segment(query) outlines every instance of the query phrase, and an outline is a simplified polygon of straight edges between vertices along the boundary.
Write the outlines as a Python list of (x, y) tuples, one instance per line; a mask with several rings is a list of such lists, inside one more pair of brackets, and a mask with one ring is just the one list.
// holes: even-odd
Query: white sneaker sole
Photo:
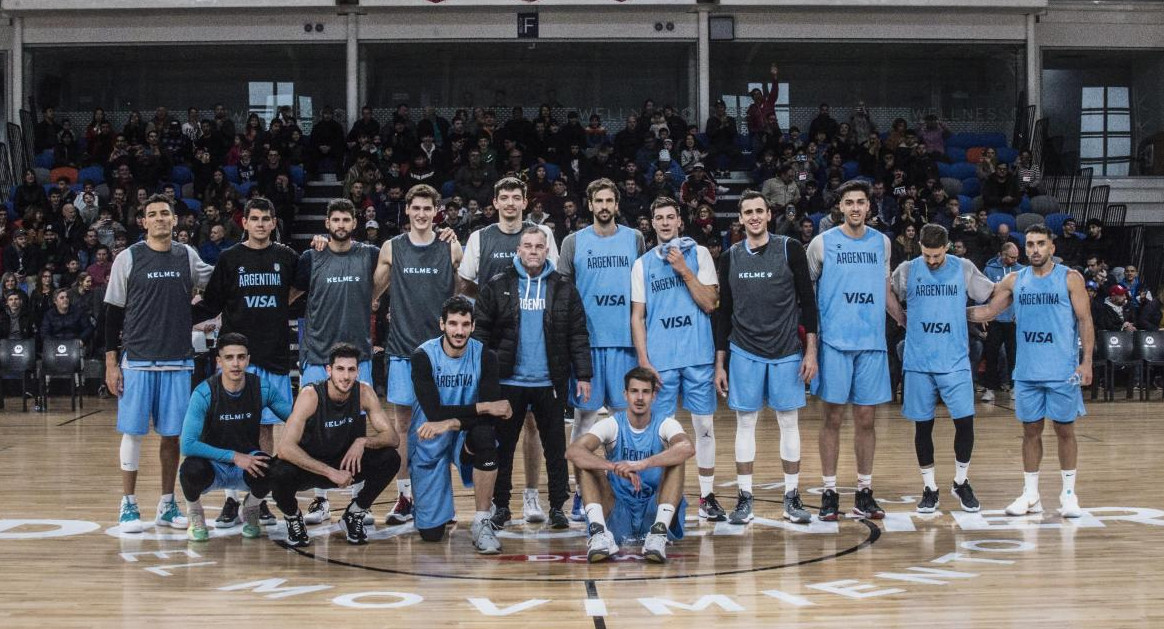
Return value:
[(952, 488), (950, 494), (957, 500), (962, 511), (972, 513), (980, 511), (981, 507), (980, 505), (976, 507), (968, 507), (961, 499), (955, 491)]
[(235, 520), (228, 522), (222, 522), (216, 519), (213, 523), (213, 528), (218, 529), (231, 529), (243, 524), (243, 520), (240, 518), (236, 518)]
[(916, 512), (922, 514), (930, 514), (934, 513), (937, 509), (940, 503), (935, 503), (934, 507), (917, 507)]
[(181, 521), (176, 520), (172, 521), (161, 518), (155, 518), (155, 525), (158, 527), (165, 527), (184, 530), (188, 529), (189, 523), (184, 516)]
[(735, 525), (743, 525), (751, 522), (755, 519), (754, 513), (749, 513), (748, 515), (742, 518), (738, 518), (733, 515), (728, 517), (728, 523)]
[(139, 520), (133, 520), (135, 521), (119, 522), (119, 530), (124, 533), (133, 533), (135, 534), (142, 533), (144, 529), (143, 523)]
[(1035, 503), (1026, 505), (1025, 510), (1016, 509), (1013, 504), (1009, 506), (1005, 509), (1005, 513), (1010, 516), (1020, 516), (1032, 514), (1038, 514), (1043, 512), (1043, 508), (1040, 501), (1036, 501)]

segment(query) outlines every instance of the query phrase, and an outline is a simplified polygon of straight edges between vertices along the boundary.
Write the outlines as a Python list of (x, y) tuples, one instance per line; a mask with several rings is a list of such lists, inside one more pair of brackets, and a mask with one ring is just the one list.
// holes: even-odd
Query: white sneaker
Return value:
[(1021, 495), (1004, 510), (1006, 514), (1012, 516), (1020, 516), (1030, 514), (1042, 513), (1043, 509), (1041, 505), (1041, 500), (1039, 496), (1029, 497), (1025, 494)]
[(171, 499), (170, 501), (160, 501), (157, 508), (157, 514), (155, 518), (155, 525), (160, 527), (165, 526), (178, 529), (187, 529), (189, 524), (188, 520), (181, 512), (175, 500)]
[(602, 526), (598, 524), (590, 524), (590, 536), (587, 544), (588, 548), (587, 558), (589, 563), (595, 563), (603, 561), (613, 556), (618, 553), (619, 548), (611, 533)]
[(980, 398), (980, 401), (989, 403), (995, 401), (995, 395), (994, 391), (990, 389), (986, 389)]
[(303, 519), (305, 524), (317, 524), (330, 521), (330, 503), (326, 498), (316, 497), (310, 505), (308, 510)]
[(546, 521), (546, 514), (541, 506), (537, 489), (528, 488), (524, 490), (523, 511), (523, 516), (526, 523), (540, 523)]
[(1065, 518), (1077, 518), (1082, 517), (1083, 512), (1078, 503), (1078, 498), (1074, 492), (1069, 494), (1060, 494), (1060, 502), (1061, 506), (1059, 510), (1060, 515)]
[(144, 527), (140, 517), (140, 512), (137, 504), (129, 502), (127, 498), (123, 497), (120, 504), (119, 527), (120, 531), (124, 533), (139, 533), (143, 532)]
[(666, 547), (668, 539), (665, 525), (656, 522), (652, 527), (649, 534), (646, 536), (642, 550), (642, 555), (645, 560), (652, 563), (667, 563), (666, 551)]

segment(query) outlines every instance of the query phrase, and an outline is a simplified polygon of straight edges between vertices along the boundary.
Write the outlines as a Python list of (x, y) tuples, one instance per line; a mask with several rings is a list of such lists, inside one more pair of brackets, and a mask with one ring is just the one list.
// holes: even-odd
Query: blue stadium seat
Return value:
[(1044, 219), (1044, 224), (1058, 236), (1062, 236), (1062, 227), (1063, 223), (1066, 219), (1071, 218), (1071, 214), (1061, 213), (1053, 213), (1045, 216)]
[(1017, 228), (1015, 217), (1009, 214), (1002, 212), (997, 212), (987, 216), (987, 224), (992, 232), (998, 232), (998, 226), (1005, 223), (1009, 227), (1011, 232), (1015, 232)]
[(999, 147), (997, 150), (997, 157), (1000, 163), (1012, 164), (1018, 161), (1019, 151), (1020, 150), (1008, 147)]
[(815, 213), (808, 216), (813, 222), (814, 230), (819, 230), (819, 225), (821, 221), (825, 215), (824, 213)]
[(968, 149), (973, 147), (984, 146), (999, 148), (1007, 146), (1007, 142), (1006, 135), (1001, 133), (982, 133), (965, 132), (952, 134), (946, 141), (947, 152), (951, 147), (955, 148)]
[(1031, 199), (1024, 195), (1022, 198), (1018, 207), (1018, 213), (1030, 213), (1032, 209)]
[(248, 196), (252, 188), (254, 188), (258, 183), (254, 181), (250, 181), (234, 185), (239, 194), (240, 199), (246, 199)]
[(556, 164), (546, 162), (545, 167), (548, 180), (553, 181), (559, 178), (561, 174), (561, 168)]
[(98, 185), (105, 182), (104, 170), (99, 166), (89, 166), (80, 170), (78, 174), (78, 180), (82, 183), (87, 180), (93, 181), (94, 185)]
[(948, 163), (942, 162), (938, 162), (937, 166), (940, 178), (954, 178), (952, 174), (952, 165)]
[(958, 180), (951, 177), (944, 177), (939, 181), (949, 197), (958, 197), (962, 192), (962, 184), (961, 180)]
[(977, 165), (966, 162), (960, 162), (951, 165), (949, 176), (965, 181), (968, 178), (977, 177)]
[(54, 164), (54, 152), (51, 150), (46, 150), (35, 156), (34, 161), (35, 167), (39, 168), (52, 169)]
[(854, 161), (843, 162), (842, 167), (845, 181), (850, 180), (856, 177), (858, 173), (859, 163)]
[(182, 201), (194, 212), (199, 215), (201, 215), (202, 205), (201, 201), (193, 198), (187, 198)]
[(183, 165), (178, 165), (173, 167), (171, 174), (171, 182), (175, 184), (176, 188), (180, 188), (184, 184), (193, 182), (194, 178), (191, 169)]
[(945, 155), (949, 158), (951, 162), (957, 162), (966, 161), (966, 149), (961, 147), (951, 147), (946, 145)]
[(295, 165), (290, 167), (289, 172), (291, 182), (297, 187), (302, 188), (306, 182), (306, 174), (303, 167)]
[(973, 203), (973, 197), (963, 194), (959, 194), (958, 198), (960, 202), (960, 208), (963, 213), (968, 212), (971, 210)]
[(978, 196), (981, 192), (981, 182), (975, 175), (961, 180), (961, 194), (962, 194), (972, 197)]
[(241, 181), (239, 177), (238, 170), (236, 166), (224, 166), (223, 170), (229, 182), (234, 183), (240, 183)]
[(443, 183), (440, 189), (442, 197), (446, 199), (454, 196), (455, 192), (455, 180), (450, 180)]

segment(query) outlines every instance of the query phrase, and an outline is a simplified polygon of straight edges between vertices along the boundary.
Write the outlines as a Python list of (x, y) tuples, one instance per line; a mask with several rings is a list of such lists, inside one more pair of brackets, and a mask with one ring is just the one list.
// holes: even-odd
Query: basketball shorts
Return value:
[(952, 419), (967, 417), (975, 414), (973, 380), (969, 370), (960, 370), (949, 373), (941, 373), (905, 371), (903, 375), (904, 398), (902, 413), (905, 418), (914, 421), (928, 421), (934, 418), (938, 397), (945, 404)]
[(707, 364), (662, 371), (659, 373), (662, 384), (653, 407), (654, 412), (661, 413), (672, 417), (677, 411), (679, 396), (683, 397), (683, 407), (693, 414), (706, 415), (714, 414), (717, 407), (717, 401), (714, 386), (714, 364)]
[(591, 380), (591, 395), (588, 401), (583, 402), (575, 396), (577, 380), (571, 377), (569, 384), (569, 402), (574, 408), (585, 411), (596, 411), (603, 407), (613, 410), (621, 410), (626, 408), (624, 378), (627, 372), (639, 365), (633, 348), (613, 348), (591, 348), (591, 354), (593, 369), (593, 376)]
[(834, 404), (852, 404), (870, 406), (887, 402), (892, 399), (887, 352), (880, 350), (858, 350), (854, 351), (838, 350), (822, 342), (819, 347), (819, 374), (813, 385), (813, 393), (826, 402)]
[(730, 351), (729, 368), (729, 382), (727, 404), (732, 410), (747, 413), (760, 411), (765, 403), (775, 411), (790, 411), (803, 407), (806, 403), (804, 382), (800, 378), (801, 357), (797, 355), (780, 361), (770, 361), (732, 347)]
[(411, 407), (416, 401), (415, 391), (411, 377), (411, 363), (409, 357), (390, 356), (388, 361), (387, 378), (387, 401), (393, 404)]
[(421, 440), (415, 431), (423, 422), (423, 418), (415, 416), (408, 437), (409, 470), (413, 489), (415, 526), (419, 529), (429, 529), (444, 525), (454, 517), (453, 487), (449, 467), (456, 464), (463, 484), (466, 488), (472, 486), (472, 464), (462, 464), (459, 455), (464, 446), (466, 433), (459, 431), (448, 432), (429, 440)]
[[(261, 380), (275, 394), (282, 397), (289, 404), (293, 404), (292, 388), (290, 375), (273, 373), (252, 364), (248, 367), (247, 371), (259, 376)], [(268, 408), (263, 408), (261, 424), (266, 425), (272, 425), (282, 423), (280, 419)]]
[(155, 432), (164, 437), (171, 437), (180, 435), (186, 411), (190, 400), (192, 371), (187, 369), (159, 371), (137, 369), (123, 366), (123, 392), (118, 400), (117, 429), (120, 433), (139, 436), (148, 434), (152, 422)]
[(1035, 381), (1015, 380), (1013, 392), (1016, 415), (1020, 421), (1026, 423), (1035, 422), (1046, 418), (1058, 423), (1073, 423), (1077, 417), (1086, 415), (1081, 389), (1079, 385), (1067, 382), (1051, 381)]
[[(606, 516), (607, 528), (615, 538), (617, 543), (622, 544), (628, 541), (644, 539), (655, 520), (658, 508), (658, 495), (652, 492), (648, 495), (640, 496), (616, 492), (613, 506), (610, 513)], [(681, 499), (668, 530), (668, 538), (674, 542), (683, 538), (687, 504), (686, 499)]]

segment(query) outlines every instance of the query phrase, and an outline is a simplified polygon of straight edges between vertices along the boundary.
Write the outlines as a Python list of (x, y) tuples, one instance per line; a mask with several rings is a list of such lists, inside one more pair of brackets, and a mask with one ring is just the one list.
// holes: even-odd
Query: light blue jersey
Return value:
[(910, 261), (909, 277), (906, 289), (907, 321), (906, 340), (903, 369), (908, 371), (939, 373), (970, 369), (966, 312), (966, 290), (962, 260), (955, 256), (949, 256), (938, 270), (932, 272), (921, 256)]
[[(633, 539), (640, 539), (647, 534), (657, 515), (659, 496), (664, 470), (658, 467), (651, 467), (639, 472), (641, 482), (640, 489), (636, 491), (630, 481), (608, 471), (607, 476), (615, 499), (613, 507), (607, 518), (607, 527), (620, 544)], [(618, 434), (613, 444), (606, 444), (606, 458), (612, 462), (642, 460), (663, 451), (667, 446), (659, 434), (662, 425), (669, 415), (653, 411), (649, 425), (641, 432), (633, 429), (625, 412), (620, 411), (611, 416), (618, 426)], [(676, 540), (684, 538), (684, 523), (686, 515), (686, 500), (681, 498), (668, 528), (668, 539)]]
[(868, 228), (859, 240), (846, 235), (841, 227), (835, 227), (818, 236), (822, 241), (822, 263), (817, 285), (817, 294), (820, 313), (820, 340), (837, 350), (850, 351), (872, 350), (886, 351), (885, 332), (887, 263), (885, 237), (881, 232)]
[[(647, 349), (651, 363), (659, 372), (714, 363), (714, 344), (710, 316), (699, 308), (684, 281), (673, 269), (666, 259), (659, 256), (660, 247), (656, 247), (641, 257), (645, 292)], [(684, 251), (685, 264), (695, 273), (699, 268), (697, 248), (693, 246)]]
[[(451, 520), (454, 514), (454, 507), (449, 465), (459, 462), (458, 454), (463, 446), (465, 433), (461, 431), (450, 431), (428, 440), (421, 440), (416, 431), (428, 420), (418, 401), (412, 405), (412, 417), (408, 440), (409, 467), (414, 489), (416, 527), (424, 529), (440, 526)], [(481, 354), (484, 350), (483, 345), (475, 339), (469, 339), (465, 353), (458, 358), (449, 357), (442, 348), (442, 337), (423, 342), (418, 348), (428, 356), (442, 406), (476, 404), (480, 377)], [(471, 469), (461, 469), (462, 480), (467, 484), (471, 479)]]
[(1049, 274), (1040, 278), (1030, 266), (1018, 271), (1013, 288), (1013, 303), (1016, 322), (1016, 364), (1013, 373), (1014, 380), (1033, 381), (1069, 381), (1078, 365), (1078, 334), (1075, 315), (1069, 295), (1067, 280), (1068, 268), (1055, 263)]
[(637, 231), (620, 224), (615, 234), (607, 237), (599, 236), (591, 226), (574, 234), (573, 278), (584, 305), (591, 348), (619, 347), (633, 348), (629, 323), (631, 307), (631, 267), (638, 256)]

